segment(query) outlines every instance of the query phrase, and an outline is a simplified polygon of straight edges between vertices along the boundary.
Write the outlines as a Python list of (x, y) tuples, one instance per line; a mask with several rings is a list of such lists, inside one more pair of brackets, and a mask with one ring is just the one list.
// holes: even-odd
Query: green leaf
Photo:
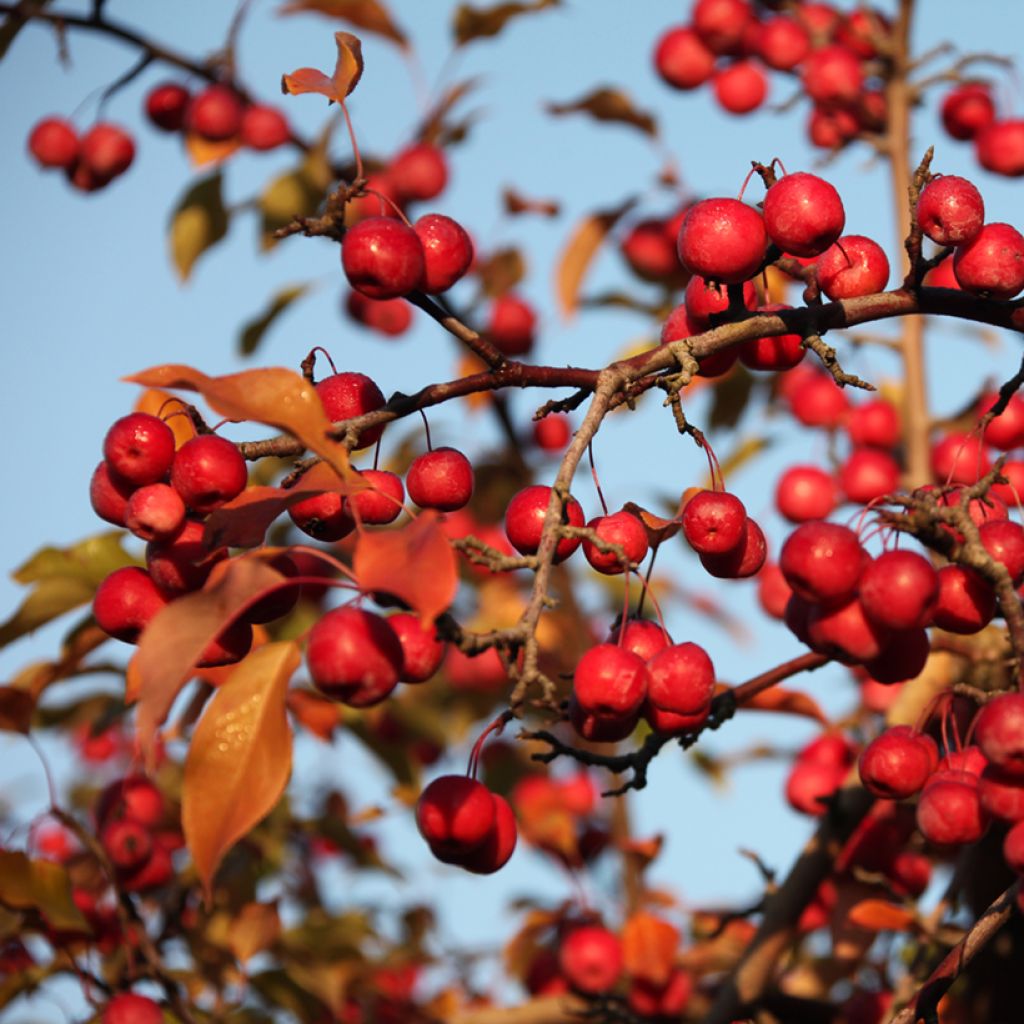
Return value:
[(239, 350), (243, 355), (252, 355), (261, 343), (264, 335), (282, 313), (295, 301), (308, 291), (310, 285), (305, 284), (283, 288), (272, 299), (270, 303), (261, 314), (244, 325), (239, 338)]
[(67, 548), (43, 547), (11, 574), (14, 580), (25, 585), (58, 578), (74, 578), (96, 586), (112, 572), (118, 568), (137, 563), (123, 548), (124, 533), (118, 531), (109, 531), (86, 538)]
[(42, 913), (54, 928), (89, 933), (89, 925), (72, 899), (70, 877), (62, 865), (44, 860), (31, 860), (22, 852), (0, 851), (0, 902), (12, 909), (35, 909)]
[(230, 217), (223, 203), (221, 171), (217, 171), (195, 184), (186, 192), (173, 213), (170, 228), (170, 242), (172, 259), (182, 281), (187, 280), (195, 263), (204, 252), (226, 236)]

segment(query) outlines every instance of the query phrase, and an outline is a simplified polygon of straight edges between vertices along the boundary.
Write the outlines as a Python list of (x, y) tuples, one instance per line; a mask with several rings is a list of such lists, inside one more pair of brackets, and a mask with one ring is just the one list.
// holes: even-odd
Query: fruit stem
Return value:
[(474, 744), (468, 761), (466, 774), (471, 778), (476, 778), (479, 765), (479, 760), (483, 745), (489, 734), (493, 732), (499, 734), (514, 716), (510, 710), (506, 710), (491, 722), (483, 731)]
[(425, 430), (427, 450), (429, 452), (433, 451), (432, 446), (429, 422), (425, 412), (422, 408), (418, 410), (423, 420)]
[(602, 510), (604, 515), (608, 516), (608, 507), (601, 488), (594, 460), (592, 448), (592, 441), (589, 441), (587, 447), (588, 456), (592, 477)]
[(359, 180), (364, 178), (364, 172), (362, 159), (354, 130), (346, 104), (344, 100), (340, 100), (339, 104), (343, 113), (352, 148), (355, 161), (355, 179)]

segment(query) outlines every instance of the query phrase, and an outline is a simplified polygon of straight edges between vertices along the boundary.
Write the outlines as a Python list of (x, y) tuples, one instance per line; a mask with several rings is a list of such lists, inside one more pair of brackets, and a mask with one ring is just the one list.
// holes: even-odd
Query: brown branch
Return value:
[(514, 1007), (496, 1007), (492, 1006), (468, 1009), (461, 1012), (450, 1018), (450, 1024), (577, 1024), (581, 1019), (581, 1014), (586, 1008), (586, 1003), (574, 996), (565, 995), (538, 998)]
[(493, 369), (501, 368), (507, 361), (506, 356), (488, 340), (466, 325), (452, 313), (426, 294), (415, 292), (406, 297), (409, 302), (425, 312), (489, 366)]
[(987, 908), (963, 938), (941, 961), (908, 1005), (893, 1016), (888, 1024), (912, 1024), (919, 1020), (935, 1020), (939, 1001), (973, 959), (1001, 929), (1012, 914), (1021, 882), (1017, 881)]

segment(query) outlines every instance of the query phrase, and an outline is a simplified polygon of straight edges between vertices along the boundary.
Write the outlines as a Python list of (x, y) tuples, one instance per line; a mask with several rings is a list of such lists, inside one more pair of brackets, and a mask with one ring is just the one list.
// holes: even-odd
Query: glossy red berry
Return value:
[(832, 300), (851, 298), (875, 293), (883, 290), (888, 282), (890, 268), (887, 257), (879, 245), (865, 236), (852, 235), (842, 237), (819, 258), (816, 264), (817, 279), (823, 292)]
[(492, 302), (486, 334), (489, 340), (506, 356), (513, 357), (524, 355), (530, 352), (534, 344), (536, 325), (536, 315), (531, 305), (515, 293), (503, 293)]
[(124, 526), (128, 503), (135, 486), (111, 473), (108, 463), (104, 460), (97, 465), (90, 482), (90, 502), (95, 513), (104, 520), (118, 526)]
[(416, 809), (416, 822), (420, 833), (435, 853), (443, 857), (459, 858), (468, 855), (486, 839), (495, 827), (496, 807), (492, 795), (483, 784), (465, 776), (449, 775), (434, 779), (421, 793)]
[(421, 287), (424, 275), (424, 256), (423, 247), (415, 231), (403, 222), (389, 217), (368, 217), (347, 230), (342, 242), (342, 265), (352, 287), (372, 299), (387, 299), (405, 295)]
[(332, 609), (320, 619), (310, 632), (306, 655), (310, 675), (317, 688), (327, 695), (352, 707), (366, 707), (382, 702), (398, 684), (403, 664), (402, 646), (387, 620), (376, 614), (351, 606)]
[(688, 210), (679, 233), (678, 254), (683, 266), (692, 273), (719, 283), (741, 283), (753, 277), (762, 265), (768, 240), (761, 214), (750, 206), (732, 198), (714, 198), (696, 203)]
[(899, 464), (892, 455), (879, 449), (866, 447), (853, 449), (839, 470), (839, 483), (848, 500), (856, 503), (865, 504), (898, 490), (901, 472)]
[(130, 643), (136, 643), (144, 628), (168, 602), (146, 570), (133, 566), (128, 566), (111, 572), (97, 588), (93, 601), (93, 612), (97, 625), (112, 637)]
[[(668, 337), (665, 330), (669, 330), (677, 337), (685, 337), (706, 330), (710, 325), (710, 319), (712, 315), (726, 312), (730, 303), (726, 286), (710, 282), (696, 274), (687, 285), (684, 293), (685, 313), (688, 323), (684, 326), (681, 321), (676, 321), (671, 328), (663, 329), (662, 341), (675, 340), (675, 337)], [(757, 303), (755, 289), (750, 281), (743, 283), (743, 293), (744, 305), (747, 310), (753, 310)], [(685, 334), (676, 333), (682, 330), (687, 330)]]
[(209, 141), (224, 141), (238, 135), (241, 129), (243, 113), (243, 103), (233, 90), (221, 85), (214, 84), (205, 88), (192, 99), (185, 116), (186, 126), (189, 131)]
[(979, 131), (975, 138), (975, 149), (977, 158), (981, 166), (994, 173), (1010, 177), (1018, 177), (1024, 175), (1024, 119), (1011, 119), (992, 122), (988, 127)]
[(702, 565), (709, 574), (717, 578), (734, 579), (748, 578), (758, 573), (764, 564), (767, 554), (767, 546), (763, 532), (757, 523), (748, 516), (744, 524), (743, 535), (736, 547), (717, 554), (700, 553), (699, 557)]
[(710, 78), (714, 69), (715, 57), (697, 33), (691, 27), (675, 27), (667, 30), (657, 42), (654, 57), (655, 69), (665, 82), (676, 89), (689, 90), (697, 88)]
[(968, 772), (947, 770), (934, 773), (926, 784), (918, 800), (916, 814), (918, 828), (927, 840), (940, 845), (959, 845), (974, 842), (985, 832), (989, 818), (980, 804), (978, 777)]
[(969, 241), (959, 246), (954, 253), (953, 267), (955, 276), (964, 290), (996, 299), (1011, 299), (1024, 288), (1024, 236), (1010, 225), (1002, 223), (987, 224)]
[(816, 103), (826, 105), (855, 103), (862, 91), (864, 75), (860, 60), (852, 51), (842, 45), (828, 45), (812, 52), (804, 62), (802, 74), (804, 89), (809, 97)]
[(433, 213), (419, 218), (414, 225), (414, 230), (421, 243), (424, 254), (424, 275), (421, 289), (429, 294), (439, 294), (449, 289), (466, 273), (473, 261), (474, 255), (473, 245), (469, 235), (457, 221), (444, 215)]
[(758, 64), (751, 60), (737, 60), (715, 72), (712, 82), (715, 97), (719, 104), (725, 111), (735, 114), (746, 114), (758, 108), (764, 101), (768, 92), (768, 80)]
[(834, 478), (818, 466), (793, 466), (786, 470), (780, 478), (775, 491), (775, 507), (789, 522), (796, 523), (827, 518), (836, 506), (837, 490)]
[(786, 401), (794, 417), (803, 425), (830, 429), (837, 428), (844, 422), (850, 407), (846, 391), (838, 386), (831, 375), (809, 367), (786, 375), (779, 381), (779, 392)]
[(613, 933), (597, 924), (574, 928), (563, 940), (559, 952), (559, 964), (563, 974), (574, 989), (586, 995), (597, 995), (608, 992), (615, 986), (623, 970), (623, 955), (621, 943)]
[(633, 225), (620, 244), (620, 250), (633, 272), (645, 280), (656, 282), (672, 282), (684, 274), (678, 259), (674, 237), (665, 230), (665, 221), (651, 217)]
[(397, 636), (402, 650), (402, 667), (399, 679), (405, 683), (419, 683), (430, 679), (439, 669), (447, 650), (447, 644), (437, 638), (434, 627), (424, 628), (419, 616), (409, 613), (398, 613), (388, 617), (387, 621)]
[[(646, 556), (649, 545), (646, 529), (636, 516), (624, 509), (615, 513), (593, 519), (587, 524), (588, 528), (593, 529), (600, 540), (618, 545), (623, 549), (628, 563), (637, 564)], [(603, 574), (612, 575), (624, 572), (627, 567), (613, 551), (601, 551), (589, 538), (583, 541), (583, 554), (592, 567)]]
[(615, 626), (610, 630), (605, 642), (619, 646), (638, 655), (645, 662), (672, 643), (671, 638), (659, 624), (650, 620), (632, 618), (627, 620), (624, 630), (621, 624)]
[(792, 594), (792, 590), (777, 563), (767, 561), (758, 576), (758, 600), (761, 607), (769, 616), (781, 620), (785, 614), (786, 607)]
[(147, 413), (135, 412), (117, 420), (108, 431), (104, 439), (103, 450), (108, 468), (120, 480), (137, 487), (163, 480), (170, 470), (175, 456), (175, 442), (173, 433), (164, 421)]
[[(1002, 412), (991, 420), (985, 430), (984, 437), (985, 442), (1003, 451), (1010, 451), (1018, 447), (1024, 446), (1024, 400), (1015, 392)], [(982, 397), (977, 408), (977, 415), (979, 419), (991, 409), (999, 398), (998, 393), (993, 392)]]
[(985, 765), (979, 780), (979, 792), (982, 805), (986, 812), (1000, 820), (1013, 822), (1024, 820), (1024, 776), (1006, 771), (994, 764)]
[(121, 993), (112, 997), (103, 1010), (102, 1024), (162, 1024), (164, 1017), (159, 1004), (146, 997), (130, 993)]
[(808, 118), (807, 129), (808, 137), (813, 145), (819, 148), (832, 150), (840, 148), (857, 136), (860, 129), (860, 123), (855, 113), (843, 107), (814, 106)]
[[(751, 369), (770, 372), (775, 371), (785, 371), (793, 368), (802, 361), (806, 353), (801, 335), (792, 333), (777, 335), (768, 335), (743, 342), (740, 347), (740, 359), (743, 364)], [(772, 313), (791, 308), (783, 304), (771, 303), (757, 308), (759, 313)]]
[(875, 796), (886, 799), (904, 799), (920, 791), (938, 762), (938, 750), (932, 738), (917, 732), (910, 726), (902, 725), (886, 729), (865, 748), (859, 759), (860, 777), (866, 788)]
[(998, 696), (984, 705), (978, 714), (975, 723), (975, 741), (988, 760), (1004, 772), (1019, 777), (1024, 777), (1024, 695), (1017, 693), (1009, 693)]
[(881, 653), (876, 657), (862, 663), (871, 680), (884, 686), (889, 686), (917, 677), (924, 669), (931, 652), (931, 645), (927, 631), (923, 628), (912, 628), (892, 632), (884, 644)]
[(355, 520), (349, 515), (343, 496), (337, 492), (327, 492), (299, 501), (289, 506), (289, 516), (298, 529), (315, 539), (327, 542), (335, 542), (341, 540), (353, 531), (356, 526)]
[(492, 874), (501, 869), (511, 857), (517, 844), (518, 831), (514, 812), (506, 799), (498, 794), (491, 793), (495, 808), (495, 821), (492, 828), (481, 844), (474, 849), (469, 855), (458, 861), (458, 865), (475, 874)]
[(895, 550), (884, 552), (866, 566), (859, 581), (859, 596), (868, 616), (876, 622), (894, 629), (921, 628), (930, 622), (939, 591), (939, 580), (936, 571), (925, 557), (912, 551)]
[(899, 413), (893, 404), (883, 399), (872, 399), (851, 408), (845, 422), (846, 431), (852, 443), (856, 446), (867, 446), (883, 448), (892, 448), (898, 444), (901, 434), (901, 427)]
[(405, 148), (394, 157), (388, 168), (388, 177), (401, 202), (433, 199), (443, 191), (447, 183), (448, 174), (446, 161), (443, 151), (430, 143), (417, 143)]
[(981, 542), (990, 556), (1006, 568), (1015, 587), (1024, 583), (1024, 528), (1015, 522), (1007, 520), (992, 520), (982, 524), (978, 531)]
[(353, 519), (357, 519), (365, 525), (385, 525), (394, 521), (402, 512), (405, 493), (401, 480), (396, 474), (386, 471), (368, 469), (361, 473), (362, 478), (370, 487), (352, 492), (345, 501), (345, 513)]
[[(337, 423), (375, 411), (385, 405), (385, 398), (379, 387), (370, 377), (356, 371), (344, 371), (324, 378), (315, 385), (329, 421)], [(382, 424), (362, 430), (354, 450), (358, 451), (375, 444), (385, 430)]]
[(890, 639), (891, 630), (868, 618), (860, 599), (855, 597), (840, 605), (814, 605), (808, 613), (806, 626), (808, 642), (813, 649), (826, 654), (846, 664), (864, 663), (879, 658)]
[(703, 490), (697, 493), (687, 502), (682, 515), (682, 527), (685, 538), (692, 548), (700, 554), (721, 554), (737, 547), (743, 539), (747, 515), (742, 502), (734, 495), (727, 492)]
[(943, 484), (973, 484), (991, 468), (990, 460), (982, 440), (975, 433), (950, 432), (941, 437), (933, 446), (931, 452), (931, 467), (936, 479)]
[(132, 163), (135, 153), (134, 143), (130, 135), (120, 127), (106, 122), (99, 122), (83, 135), (80, 141), (79, 162), (100, 181), (108, 181), (124, 173)]
[(233, 443), (215, 434), (204, 434), (189, 440), (175, 453), (171, 469), (171, 483), (188, 507), (200, 513), (206, 513), (238, 496), (246, 487), (248, 476), (245, 460)]
[(124, 525), (137, 536), (147, 541), (173, 538), (184, 524), (186, 511), (184, 502), (178, 492), (168, 484), (154, 483), (139, 488), (132, 493), (125, 510)]
[[(540, 546), (542, 531), (551, 495), (551, 488), (543, 485), (532, 485), (518, 492), (509, 503), (505, 517), (505, 532), (512, 545), (520, 554), (527, 555), (535, 554)], [(570, 496), (563, 507), (562, 522), (573, 526), (583, 526), (585, 521), (582, 509), (577, 501)], [(581, 542), (579, 538), (566, 536), (557, 541), (554, 562), (561, 562), (574, 552)]]
[(430, 508), (450, 512), (465, 506), (473, 495), (474, 477), (471, 463), (463, 453), (451, 447), (440, 447), (415, 458), (407, 471), (406, 486), (410, 499), (421, 508)]
[(101, 829), (99, 838), (112, 864), (120, 871), (132, 871), (138, 869), (152, 854), (153, 842), (149, 831), (142, 825), (130, 819), (111, 820)]
[(607, 643), (591, 647), (579, 660), (574, 674), (573, 691), (576, 701), (585, 713), (601, 719), (621, 720), (638, 714), (647, 694), (649, 680), (645, 662), (640, 656), (622, 647)]
[(970, 634), (978, 632), (986, 626), (994, 616), (996, 604), (994, 591), (990, 584), (972, 569), (965, 566), (951, 564), (938, 569), (939, 591), (933, 613), (933, 623), (941, 629), (958, 634)]
[(747, 0), (697, 0), (691, 12), (694, 29), (709, 48), (718, 55), (738, 52), (748, 25), (753, 19), (753, 12)]
[(79, 141), (77, 133), (70, 121), (57, 117), (48, 117), (36, 123), (29, 136), (28, 143), (29, 151), (35, 160), (44, 168), (57, 168), (70, 169), (75, 163), (79, 154)]
[(160, 791), (152, 781), (143, 775), (129, 775), (108, 784), (97, 799), (95, 815), (98, 825), (102, 826), (112, 820), (130, 819), (152, 830), (160, 824), (165, 814), (165, 801)]
[(637, 977), (631, 979), (627, 999), (630, 1008), (637, 1014), (645, 1018), (666, 1019), (679, 1019), (688, 1005), (694, 989), (693, 977), (687, 970), (680, 968), (673, 968), (664, 984), (657, 984), (648, 979)]
[(241, 116), (240, 133), (242, 143), (249, 148), (258, 151), (268, 151), (285, 144), (291, 137), (291, 130), (287, 119), (281, 111), (271, 106), (260, 104), (253, 104), (245, 108)]
[(190, 98), (189, 90), (177, 83), (165, 83), (155, 87), (148, 93), (145, 103), (145, 111), (150, 123), (166, 132), (178, 132), (183, 127)]
[(697, 714), (709, 706), (715, 692), (715, 671), (712, 661), (703, 648), (694, 643), (684, 643), (667, 647), (655, 654), (647, 663), (648, 678), (647, 698), (648, 704), (660, 710), (683, 715)]
[(841, 603), (855, 592), (864, 564), (866, 555), (855, 533), (845, 526), (827, 522), (809, 522), (801, 525), (786, 539), (780, 554), (780, 567), (787, 581), (796, 593), (806, 600), (814, 602)]
[(960, 140), (971, 140), (995, 120), (995, 106), (988, 86), (980, 83), (969, 83), (957, 87), (947, 94), (941, 105), (941, 116), (944, 128), (951, 137)]
[(798, 172), (785, 175), (767, 190), (763, 205), (765, 227), (773, 243), (786, 253), (801, 257), (810, 257), (820, 255), (838, 240), (845, 225), (845, 211), (838, 193), (830, 183), (815, 175)]
[(921, 192), (916, 209), (917, 224), (928, 238), (942, 246), (955, 246), (969, 241), (977, 235), (984, 223), (984, 202), (978, 189), (969, 180), (953, 175), (946, 175), (932, 179)]

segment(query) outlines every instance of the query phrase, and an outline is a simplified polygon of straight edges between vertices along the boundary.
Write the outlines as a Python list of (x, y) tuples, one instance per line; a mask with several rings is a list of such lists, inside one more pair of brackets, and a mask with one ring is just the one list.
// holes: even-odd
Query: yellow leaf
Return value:
[(194, 733), (185, 764), (182, 805), (183, 832), (209, 901), (213, 876), (227, 851), (271, 810), (285, 789), (292, 766), (292, 736), (286, 713), (287, 684), (301, 661), (299, 647), (293, 642), (268, 644), (249, 657), (214, 695)]
[(191, 133), (187, 133), (184, 140), (186, 152), (194, 167), (201, 167), (222, 162), (228, 158), (241, 148), (241, 137), (234, 137), (224, 140), (209, 140)]
[(223, 202), (221, 190), (221, 176), (219, 170), (191, 187), (179, 203), (173, 214), (170, 229), (170, 243), (172, 259), (182, 281), (188, 278), (197, 259), (209, 248), (226, 235), (228, 226), (228, 214)]
[(557, 296), (563, 317), (568, 318), (574, 314), (578, 305), (579, 291), (586, 273), (608, 233), (615, 224), (635, 203), (635, 199), (631, 198), (615, 209), (591, 214), (578, 224), (561, 254), (556, 272)]
[(53, 927), (89, 933), (89, 925), (72, 899), (70, 879), (66, 870), (62, 865), (47, 860), (32, 860), (20, 852), (0, 850), (0, 903), (14, 909), (34, 908), (42, 913)]
[(328, 436), (331, 426), (315, 388), (300, 375), (286, 368), (260, 368), (218, 377), (210, 377), (188, 366), (177, 364), (169, 364), (149, 369), (125, 379), (145, 386), (193, 390), (201, 393), (214, 411), (232, 420), (250, 420), (270, 425), (294, 435), (307, 448), (325, 460), (345, 481), (359, 486), (359, 477), (350, 469), (347, 449)]
[(277, 941), (281, 933), (281, 922), (276, 903), (262, 904), (253, 902), (244, 906), (229, 926), (227, 939), (229, 947), (237, 959), (243, 963), (255, 955), (272, 947)]

